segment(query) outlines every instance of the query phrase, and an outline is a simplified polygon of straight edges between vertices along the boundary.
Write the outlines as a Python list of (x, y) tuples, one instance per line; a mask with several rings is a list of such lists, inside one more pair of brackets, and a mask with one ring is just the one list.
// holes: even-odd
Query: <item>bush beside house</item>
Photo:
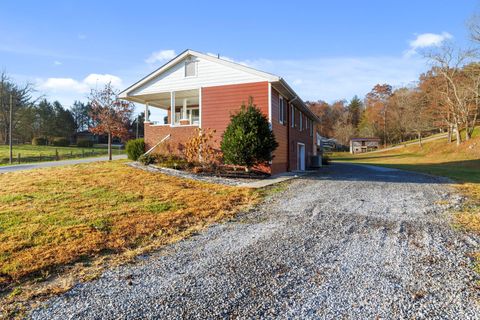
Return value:
[(221, 146), (225, 163), (236, 165), (245, 166), (247, 171), (254, 166), (266, 163), (274, 158), (272, 153), (278, 146), (266, 116), (254, 105), (251, 99), (248, 106), (243, 105), (240, 112), (231, 116), (231, 121), (223, 135)]
[(126, 152), (128, 156), (128, 158), (135, 161), (139, 159), (139, 157), (143, 155), (145, 152), (145, 143), (143, 138), (139, 138), (141, 139), (137, 139), (129, 140), (126, 145)]

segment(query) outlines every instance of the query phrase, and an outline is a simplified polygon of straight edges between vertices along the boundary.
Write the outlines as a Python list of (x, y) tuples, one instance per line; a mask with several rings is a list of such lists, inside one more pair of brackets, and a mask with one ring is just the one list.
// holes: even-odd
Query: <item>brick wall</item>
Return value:
[(271, 166), (272, 174), (284, 172), (288, 171), (288, 120), (286, 114), (288, 110), (288, 101), (284, 99), (285, 112), (284, 118), (286, 123), (282, 124), (279, 122), (280, 116), (280, 95), (276, 90), (272, 88), (271, 92), (272, 116), (272, 129), (274, 133), (276, 141), (280, 144), (274, 153), (274, 158)]
[(185, 142), (189, 140), (195, 134), (195, 130), (199, 127), (197, 126), (185, 126), (171, 127), (168, 125), (152, 125), (148, 123), (145, 123), (145, 138), (146, 150), (148, 150), (155, 145), (170, 133), (171, 137), (166, 141), (171, 148), (171, 153), (179, 154), (183, 149)]
[[(313, 137), (310, 134), (310, 126), (307, 130), (306, 125), (306, 121), (307, 117), (303, 113), (303, 130), (300, 131), (300, 111), (294, 107), (295, 115), (295, 124), (293, 128), (291, 126), (289, 129), (289, 165), (290, 171), (294, 171), (298, 169), (297, 160), (297, 146), (299, 142), (305, 144), (305, 148), (306, 168), (310, 166), (311, 161), (310, 157), (314, 154), (313, 151), (314, 146), (313, 146), (315, 131)], [(289, 107), (289, 121), (291, 118), (291, 107)]]
[(202, 88), (202, 108), (201, 112), (202, 122), (202, 128), (207, 128), (216, 130), (215, 139), (219, 145), (221, 141), (221, 137), (224, 131), (230, 122), (230, 116), (240, 110), (242, 103), (247, 104), (249, 97), (253, 97), (253, 102), (268, 118), (268, 82), (259, 82), (255, 83), (251, 83), (231, 85), (208, 87)]

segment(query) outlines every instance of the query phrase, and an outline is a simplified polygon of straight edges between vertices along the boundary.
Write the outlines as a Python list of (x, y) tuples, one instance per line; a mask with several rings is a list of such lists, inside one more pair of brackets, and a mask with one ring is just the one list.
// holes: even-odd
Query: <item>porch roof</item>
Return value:
[[(171, 92), (159, 92), (156, 93), (141, 95), (130, 96), (123, 99), (143, 104), (147, 104), (151, 106), (163, 109), (170, 110), (171, 98)], [(175, 92), (175, 106), (183, 106), (183, 99), (188, 99), (190, 105), (193, 104), (199, 105), (199, 89), (194, 89), (192, 90), (183, 90)]]

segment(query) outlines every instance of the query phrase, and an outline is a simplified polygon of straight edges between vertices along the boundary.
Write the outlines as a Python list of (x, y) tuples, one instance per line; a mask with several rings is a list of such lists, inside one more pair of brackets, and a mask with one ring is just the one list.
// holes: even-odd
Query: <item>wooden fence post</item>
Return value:
[(55, 149), (55, 157), (58, 162), (59, 158), (58, 149)]

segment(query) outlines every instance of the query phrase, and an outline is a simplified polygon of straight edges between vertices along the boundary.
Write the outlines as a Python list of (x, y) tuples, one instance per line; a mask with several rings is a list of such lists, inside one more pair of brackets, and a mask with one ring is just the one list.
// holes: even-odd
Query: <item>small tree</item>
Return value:
[(273, 133), (270, 128), (268, 120), (254, 104), (250, 97), (248, 106), (242, 105), (240, 112), (231, 116), (231, 121), (224, 133), (221, 144), (221, 149), (223, 153), (224, 161), (228, 164), (240, 165), (245, 166), (247, 171), (255, 165), (268, 162), (273, 159), (272, 153), (278, 146)]
[(129, 102), (118, 99), (118, 94), (108, 82), (102, 90), (92, 90), (89, 98), (91, 107), (91, 116), (96, 125), (89, 128), (89, 131), (96, 134), (106, 134), (108, 137), (108, 150), (109, 160), (112, 160), (112, 149), (111, 147), (112, 137), (117, 137), (122, 138), (128, 136), (128, 126), (133, 110), (133, 104)]

